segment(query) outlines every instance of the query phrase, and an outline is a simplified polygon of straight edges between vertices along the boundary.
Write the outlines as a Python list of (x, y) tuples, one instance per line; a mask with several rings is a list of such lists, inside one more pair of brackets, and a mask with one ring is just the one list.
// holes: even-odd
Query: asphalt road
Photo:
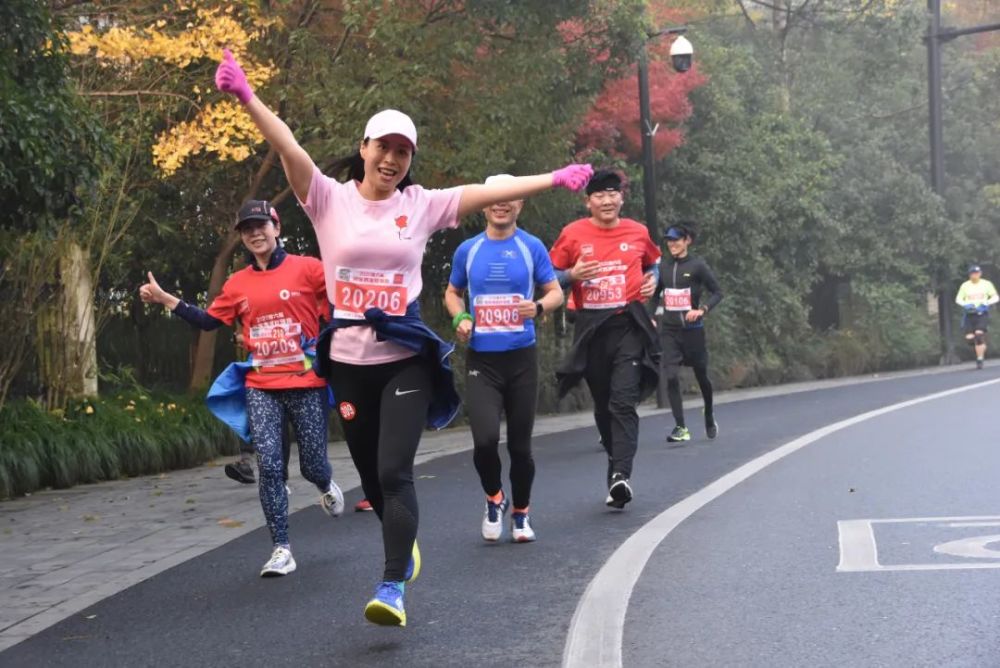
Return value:
[[(424, 572), (407, 590), (408, 628), (379, 628), (365, 622), (361, 612), (381, 572), (381, 537), (372, 514), (350, 514), (332, 521), (315, 506), (292, 516), (291, 541), (299, 569), (289, 577), (263, 580), (256, 576), (270, 549), (265, 530), (256, 531), (124, 591), (1, 653), (0, 666), (199, 666), (203, 665), (334, 666), (560, 666), (570, 620), (591, 578), (626, 538), (663, 510), (748, 461), (810, 431), (869, 410), (943, 390), (1000, 377), (1000, 368), (906, 378), (726, 404), (717, 410), (722, 432), (715, 442), (705, 442), (697, 414), (688, 416), (696, 439), (679, 447), (664, 444), (669, 418), (645, 418), (633, 480), (636, 500), (621, 514), (603, 506), (605, 462), (593, 428), (543, 436), (535, 440), (537, 472), (531, 515), (540, 540), (532, 545), (486, 544), (479, 537), (482, 497), (469, 452), (435, 460), (417, 468)], [(880, 416), (827, 437), (761, 471), (684, 521), (655, 551), (637, 585), (625, 620), (625, 666), (770, 665), (1000, 665), (998, 628), (1000, 569), (839, 572), (838, 521), (990, 515), (997, 507), (996, 421), (1000, 384)], [(934, 545), (969, 546), (962, 539), (1000, 531), (986, 522), (933, 521), (872, 524), (879, 565), (965, 563), (977, 559), (934, 552)], [(257, 503), (254, 489), (248, 489), (245, 503)]]

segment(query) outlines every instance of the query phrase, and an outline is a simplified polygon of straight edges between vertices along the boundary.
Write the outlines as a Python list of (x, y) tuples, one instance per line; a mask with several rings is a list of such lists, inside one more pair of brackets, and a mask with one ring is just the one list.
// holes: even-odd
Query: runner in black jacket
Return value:
[[(668, 442), (688, 441), (692, 437), (685, 424), (678, 372), (681, 365), (692, 367), (704, 400), (704, 413), (707, 437), (714, 440), (719, 430), (713, 411), (713, 392), (707, 369), (708, 362), (704, 326), (704, 316), (722, 301), (721, 289), (712, 271), (702, 259), (689, 255), (688, 249), (694, 238), (689, 226), (678, 225), (669, 228), (664, 235), (668, 251), (662, 258), (658, 286), (654, 298), (657, 309), (662, 352), (663, 373), (667, 379), (667, 391), (676, 426), (667, 437)], [(704, 289), (711, 294), (703, 300)]]

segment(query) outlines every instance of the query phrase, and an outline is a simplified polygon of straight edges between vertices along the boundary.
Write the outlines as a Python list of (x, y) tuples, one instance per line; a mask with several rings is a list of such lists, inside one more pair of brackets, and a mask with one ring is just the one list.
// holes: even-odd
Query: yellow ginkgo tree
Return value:
[[(250, 48), (276, 20), (262, 16), (253, 4), (204, 0), (188, 0), (164, 5), (158, 17), (130, 16), (125, 19), (112, 13), (97, 13), (79, 18), (79, 28), (66, 32), (70, 50), (75, 56), (93, 59), (103, 76), (94, 77), (95, 89), (82, 92), (92, 96), (181, 98), (189, 102), (177, 117), (169, 116), (165, 119), (167, 127), (158, 133), (151, 148), (152, 161), (162, 177), (172, 176), (191, 157), (200, 154), (214, 154), (220, 161), (242, 161), (251, 155), (254, 146), (264, 140), (241, 107), (206, 90), (205, 70), (191, 65), (216, 62), (228, 46), (243, 65), (252, 86), (259, 88), (275, 76), (276, 68), (272, 63), (258, 61)], [(210, 93), (213, 101), (205, 103), (203, 96)], [(185, 74), (189, 70), (195, 73), (189, 81)], [(109, 88), (100, 86), (109, 82), (117, 85)]]

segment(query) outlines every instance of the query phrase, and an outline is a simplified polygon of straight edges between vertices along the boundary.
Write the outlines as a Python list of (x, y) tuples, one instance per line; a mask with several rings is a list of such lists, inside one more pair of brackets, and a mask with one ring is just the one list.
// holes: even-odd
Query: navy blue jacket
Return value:
[(402, 316), (390, 316), (378, 308), (371, 308), (364, 312), (364, 320), (335, 319), (328, 324), (318, 336), (315, 363), (313, 369), (318, 376), (329, 379), (330, 373), (330, 350), (333, 332), (338, 328), (366, 325), (373, 327), (378, 341), (389, 341), (412, 351), (430, 363), (433, 370), (433, 383), (434, 393), (428, 410), (427, 425), (434, 429), (444, 429), (458, 413), (461, 402), (454, 385), (454, 377), (449, 358), (456, 346), (444, 341), (421, 320), (419, 302), (414, 301), (407, 308), (406, 314)]

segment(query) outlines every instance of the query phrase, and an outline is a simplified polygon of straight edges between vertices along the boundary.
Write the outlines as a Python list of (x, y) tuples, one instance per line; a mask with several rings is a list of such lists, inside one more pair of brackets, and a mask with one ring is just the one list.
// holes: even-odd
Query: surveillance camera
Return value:
[(681, 34), (671, 45), (670, 54), (673, 66), (675, 70), (682, 73), (688, 71), (692, 67), (693, 61), (693, 44)]

